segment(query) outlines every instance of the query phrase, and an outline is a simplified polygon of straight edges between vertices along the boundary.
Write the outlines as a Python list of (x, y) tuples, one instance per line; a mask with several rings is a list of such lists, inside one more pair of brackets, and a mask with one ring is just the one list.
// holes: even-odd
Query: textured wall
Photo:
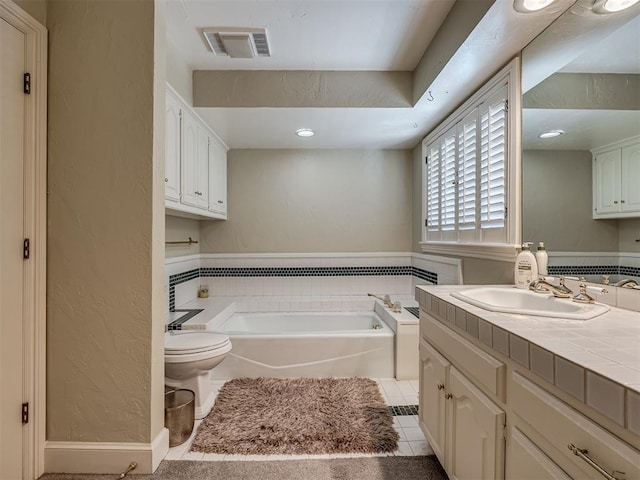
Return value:
[[(196, 220), (167, 215), (165, 219), (165, 230), (166, 241), (181, 241), (186, 240), (190, 237), (194, 240), (198, 240), (200, 236), (200, 222)], [(165, 257), (167, 258), (200, 253), (200, 244), (194, 244), (190, 245), (165, 245)]]
[(201, 253), (301, 252), (405, 252), (411, 250), (412, 226), (412, 169), (411, 151), (263, 150), (230, 150), (228, 157), (228, 220), (221, 222), (201, 222)]
[(630, 218), (628, 219), (622, 219), (618, 220), (619, 226), (619, 252), (633, 252), (640, 253), (640, 218)]
[(523, 241), (544, 242), (549, 251), (590, 251), (601, 252), (618, 250), (618, 220), (592, 220), (592, 157), (590, 151), (560, 151), (524, 150), (523, 158)]
[(192, 70), (180, 55), (175, 46), (169, 41), (166, 42), (166, 80), (189, 105), (193, 105), (193, 87)]
[(151, 252), (159, 240), (154, 240), (154, 197), (161, 198), (157, 190), (163, 169), (153, 163), (154, 141), (154, 1), (58, 0), (48, 3), (49, 55), (48, 221), (47, 440), (93, 442), (149, 442), (162, 425), (158, 404), (162, 399), (151, 399), (159, 391), (158, 378), (158, 336), (152, 329), (153, 313), (163, 307), (156, 308), (158, 283), (153, 278), (161, 273), (151, 267), (156, 258)]
[(39, 22), (43, 25), (46, 25), (47, 13), (47, 0), (11, 0), (16, 4), (37, 20)]

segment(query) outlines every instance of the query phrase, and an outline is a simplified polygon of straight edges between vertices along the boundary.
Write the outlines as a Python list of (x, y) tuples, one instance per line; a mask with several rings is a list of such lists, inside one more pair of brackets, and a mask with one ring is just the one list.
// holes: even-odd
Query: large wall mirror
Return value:
[[(635, 218), (593, 219), (592, 184), (592, 150), (616, 142), (640, 136), (640, 3), (619, 13), (599, 14), (593, 11), (594, 0), (579, 0), (522, 52), (523, 128), (522, 140), (523, 180), (523, 240), (537, 242), (543, 241), (550, 253), (550, 265), (586, 265), (594, 267), (557, 273), (591, 274), (589, 280), (594, 281), (604, 273), (632, 276), (639, 276), (640, 268), (640, 213)], [(563, 135), (545, 139), (539, 135), (552, 130), (563, 130)], [(632, 270), (614, 271), (615, 265), (628, 265)], [(634, 187), (640, 192), (640, 177)], [(599, 270), (595, 267), (611, 267)]]

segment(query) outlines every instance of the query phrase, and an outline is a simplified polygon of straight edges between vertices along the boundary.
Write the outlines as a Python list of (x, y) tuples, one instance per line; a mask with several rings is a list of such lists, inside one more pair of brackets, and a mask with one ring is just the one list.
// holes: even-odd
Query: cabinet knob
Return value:
[(164, 179), (165, 183), (168, 183), (168, 179), (166, 176)]
[(625, 203), (625, 200), (621, 200), (621, 203)]
[(443, 390), (445, 388), (444, 384), (438, 384), (437, 387), (438, 390)]
[(216, 201), (220, 204), (221, 204), (225, 203), (221, 200)]
[(615, 201), (612, 203), (617, 204), (618, 204), (618, 201)]
[(446, 393), (445, 396), (446, 399), (450, 399), (454, 396), (450, 393)]

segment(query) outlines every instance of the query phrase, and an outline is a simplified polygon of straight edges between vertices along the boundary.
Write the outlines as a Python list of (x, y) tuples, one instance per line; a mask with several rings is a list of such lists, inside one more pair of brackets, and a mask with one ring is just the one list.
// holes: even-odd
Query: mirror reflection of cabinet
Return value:
[(593, 190), (594, 208), (593, 219), (631, 217), (640, 215), (640, 169), (640, 137), (631, 140), (592, 150), (593, 156)]

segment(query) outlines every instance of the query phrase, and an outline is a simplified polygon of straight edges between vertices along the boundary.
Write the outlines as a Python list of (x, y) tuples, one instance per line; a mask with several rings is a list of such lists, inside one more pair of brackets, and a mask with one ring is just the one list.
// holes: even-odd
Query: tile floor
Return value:
[[(401, 415), (393, 417), (394, 426), (399, 435), (398, 450), (391, 454), (362, 454), (320, 455), (235, 455), (207, 454), (195, 452), (188, 452), (198, 427), (202, 420), (196, 420), (193, 434), (186, 442), (181, 445), (171, 448), (165, 459), (170, 460), (190, 460), (209, 461), (232, 460), (241, 461), (264, 460), (285, 460), (292, 459), (360, 457), (383, 456), (391, 455), (400, 456), (413, 456), (434, 454), (418, 425), (418, 415)], [(418, 405), (418, 380), (404, 381), (398, 381), (393, 378), (373, 379), (379, 384), (381, 393), (388, 405)], [(214, 381), (214, 388), (216, 392), (226, 381)]]

